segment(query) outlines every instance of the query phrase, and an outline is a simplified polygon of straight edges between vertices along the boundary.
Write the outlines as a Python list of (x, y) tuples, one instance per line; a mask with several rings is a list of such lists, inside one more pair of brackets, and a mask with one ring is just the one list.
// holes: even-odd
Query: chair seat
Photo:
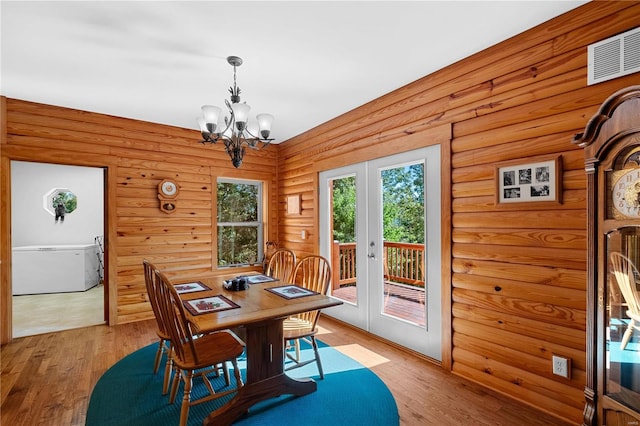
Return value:
[(311, 322), (309, 321), (294, 317), (285, 319), (283, 326), (284, 339), (288, 340), (291, 339), (296, 339), (311, 336), (316, 334), (317, 330)]
[(158, 337), (158, 338), (164, 341), (169, 341), (170, 339), (170, 338), (169, 334), (164, 332), (157, 328), (156, 333)]
[[(198, 369), (208, 367), (215, 364), (222, 363), (232, 357), (237, 358), (243, 353), (245, 346), (239, 338), (229, 331), (222, 331), (203, 335), (193, 339), (196, 353), (200, 355), (197, 360), (192, 351), (186, 349), (183, 360), (175, 356), (174, 363), (181, 369)], [(188, 349), (189, 345), (184, 347)]]

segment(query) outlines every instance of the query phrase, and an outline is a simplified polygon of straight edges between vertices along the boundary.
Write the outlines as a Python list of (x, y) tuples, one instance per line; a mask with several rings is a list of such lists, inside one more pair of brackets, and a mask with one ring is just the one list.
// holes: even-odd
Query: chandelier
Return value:
[(216, 143), (222, 140), (233, 164), (237, 168), (241, 165), (245, 151), (245, 146), (257, 150), (268, 146), (273, 139), (269, 138), (271, 127), (274, 117), (270, 114), (260, 114), (256, 116), (259, 128), (259, 137), (253, 134), (247, 125), (250, 107), (246, 102), (240, 103), (240, 89), (236, 84), (236, 70), (243, 62), (241, 58), (236, 56), (228, 56), (227, 61), (234, 68), (233, 81), (233, 86), (229, 88), (231, 102), (224, 100), (228, 110), (228, 116), (224, 116), (224, 129), (219, 132), (215, 131), (222, 126), (217, 126), (222, 109), (216, 106), (208, 105), (201, 106), (203, 116), (196, 118), (203, 138), (202, 143)]

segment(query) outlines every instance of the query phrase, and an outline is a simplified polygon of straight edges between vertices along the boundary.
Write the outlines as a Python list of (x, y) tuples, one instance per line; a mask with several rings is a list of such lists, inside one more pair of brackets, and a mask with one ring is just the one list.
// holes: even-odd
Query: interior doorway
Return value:
[(11, 161), (11, 177), (12, 305), (12, 338), (21, 337), (105, 323), (108, 299), (104, 282), (105, 261), (104, 250), (104, 238), (106, 226), (105, 211), (105, 193), (106, 170), (102, 168), (31, 162)]
[(343, 305), (331, 309), (330, 315), (437, 360), (441, 359), (441, 300), (440, 163), (440, 146), (433, 146), (320, 173), (320, 228), (321, 254), (332, 260), (333, 277), (331, 295), (344, 301)]

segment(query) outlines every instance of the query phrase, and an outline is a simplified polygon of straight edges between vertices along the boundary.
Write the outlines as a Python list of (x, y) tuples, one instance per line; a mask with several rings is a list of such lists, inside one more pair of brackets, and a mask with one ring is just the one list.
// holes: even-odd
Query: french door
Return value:
[(441, 360), (441, 247), (440, 216), (441, 212), (440, 191), (440, 146), (432, 146), (413, 151), (327, 171), (320, 173), (320, 234), (321, 254), (331, 260), (333, 275), (330, 295), (345, 301), (342, 305), (332, 308), (327, 314), (435, 359)]

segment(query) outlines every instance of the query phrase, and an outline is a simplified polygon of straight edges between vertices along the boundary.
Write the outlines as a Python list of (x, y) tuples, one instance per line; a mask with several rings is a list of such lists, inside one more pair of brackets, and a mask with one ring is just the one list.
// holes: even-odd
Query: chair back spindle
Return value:
[(296, 255), (292, 250), (286, 249), (277, 249), (271, 257), (268, 265), (266, 274), (283, 282), (284, 283), (291, 282), (292, 273), (296, 264)]
[[(296, 266), (293, 275), (293, 282), (302, 287), (326, 296), (330, 283), (331, 277), (331, 269), (328, 260), (321, 256), (317, 255), (310, 255), (300, 260)], [(296, 315), (298, 318), (307, 321), (315, 328), (319, 317), (320, 311), (312, 311)]]

